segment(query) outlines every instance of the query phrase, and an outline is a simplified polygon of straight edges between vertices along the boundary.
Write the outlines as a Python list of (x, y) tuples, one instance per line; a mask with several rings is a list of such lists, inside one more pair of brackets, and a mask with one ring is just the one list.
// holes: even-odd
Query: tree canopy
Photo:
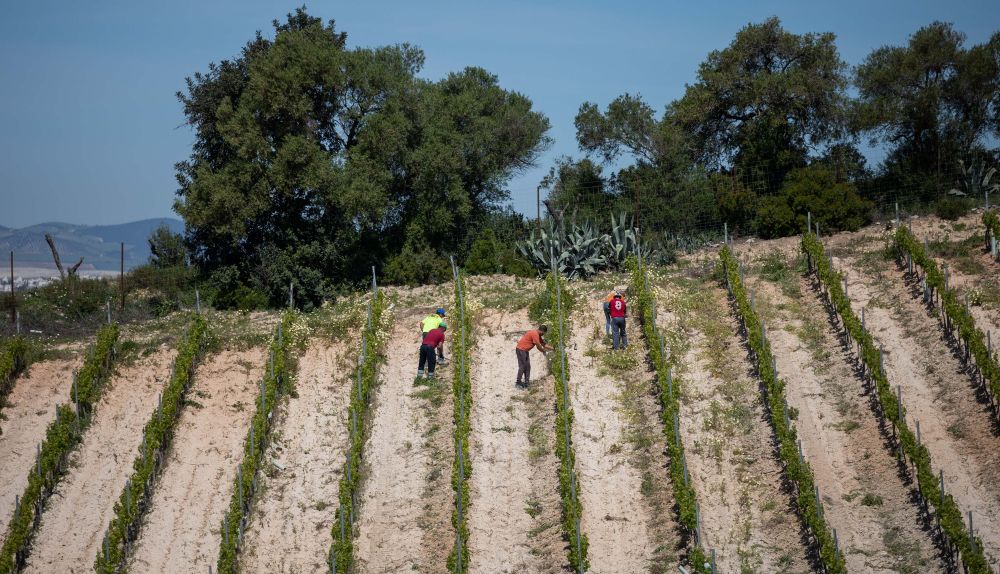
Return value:
[(217, 63), (188, 79), (186, 93), (177, 94), (196, 136), (190, 158), (177, 165), (179, 188), (175, 208), (186, 222), (186, 241), (195, 262), (205, 272), (252, 287), (274, 302), (285, 300), (290, 281), (307, 304), (317, 303), (341, 285), (369, 276), (371, 266), (388, 265), (406, 249), (434, 259), (469, 249), (477, 223), (496, 215), (507, 196), (505, 184), (512, 175), (530, 165), (547, 144), (548, 120), (534, 109), (526, 96), (503, 89), (495, 76), (479, 68), (468, 68), (434, 83), (417, 77), (425, 57), (419, 49), (406, 44), (373, 48), (348, 48), (346, 34), (299, 9), (283, 22), (274, 22), (274, 40), (256, 34), (237, 58)]
[(856, 70), (855, 79), (859, 91), (855, 129), (869, 136), (873, 144), (884, 143), (890, 146), (887, 163), (891, 169), (919, 176), (953, 170), (953, 161), (982, 151), (984, 138), (989, 134), (1000, 135), (1000, 39), (1000, 33), (994, 34), (990, 42), (969, 47), (965, 47), (965, 36), (947, 23), (935, 22), (920, 29), (911, 36), (906, 46), (884, 46), (872, 52)]
[(743, 171), (762, 170), (780, 182), (787, 170), (804, 165), (810, 152), (842, 136), (845, 125), (847, 66), (840, 56), (832, 32), (795, 34), (784, 29), (779, 19), (772, 17), (759, 24), (750, 24), (740, 30), (727, 48), (711, 52), (698, 69), (698, 81), (688, 86), (683, 97), (670, 106), (670, 113), (692, 138), (697, 159), (708, 165), (731, 164)]

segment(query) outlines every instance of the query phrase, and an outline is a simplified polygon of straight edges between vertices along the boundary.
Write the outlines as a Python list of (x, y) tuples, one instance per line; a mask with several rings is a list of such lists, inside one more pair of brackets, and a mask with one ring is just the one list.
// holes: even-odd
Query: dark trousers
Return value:
[(606, 321), (606, 335), (611, 336), (611, 328), (610, 303), (606, 301), (602, 303), (604, 314)]
[(429, 374), (433, 375), (436, 365), (435, 348), (430, 345), (422, 345), (420, 347), (418, 371), (423, 371), (426, 363)]
[[(443, 342), (439, 346), (438, 344), (436, 354), (437, 352), (437, 357), (440, 361), (444, 359), (443, 350), (444, 346)], [(423, 332), (421, 336), (426, 336), (427, 332)]]
[(530, 366), (529, 351), (525, 351), (520, 349), (515, 349), (518, 364), (518, 368), (516, 382), (521, 383), (523, 373), (523, 380), (524, 384), (528, 384), (530, 381)]
[(614, 317), (612, 320), (613, 342), (613, 349), (619, 349), (621, 347), (627, 346), (626, 323), (625, 317)]

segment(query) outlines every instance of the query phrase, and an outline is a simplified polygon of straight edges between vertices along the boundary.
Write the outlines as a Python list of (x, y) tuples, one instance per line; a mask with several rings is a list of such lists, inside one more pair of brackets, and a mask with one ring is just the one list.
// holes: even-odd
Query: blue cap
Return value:
[(436, 310), (436, 314), (440, 315), (441, 316), (446, 316), (444, 308), (439, 308)]

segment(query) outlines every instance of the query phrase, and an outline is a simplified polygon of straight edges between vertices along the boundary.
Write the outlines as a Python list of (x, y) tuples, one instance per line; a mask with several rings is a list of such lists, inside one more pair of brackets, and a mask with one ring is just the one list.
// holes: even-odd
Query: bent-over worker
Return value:
[(423, 336), (419, 352), (419, 360), (417, 378), (424, 377), (425, 364), (427, 367), (427, 377), (433, 378), (436, 364), (435, 349), (443, 343), (447, 326), (445, 323), (441, 323), (438, 327), (431, 330)]
[(546, 325), (541, 325), (536, 329), (527, 331), (520, 339), (517, 344), (515, 349), (518, 365), (517, 377), (515, 382), (516, 386), (526, 388), (530, 381), (530, 360), (529, 353), (534, 347), (541, 352), (552, 351), (553, 347), (544, 342), (544, 336), (547, 331)]
[[(438, 327), (443, 323), (445, 316), (445, 308), (437, 308), (434, 313), (426, 317), (420, 322), (421, 332), (424, 336), (432, 330)], [(443, 352), (444, 345), (443, 343), (437, 347), (437, 361), (443, 364), (446, 362)]]

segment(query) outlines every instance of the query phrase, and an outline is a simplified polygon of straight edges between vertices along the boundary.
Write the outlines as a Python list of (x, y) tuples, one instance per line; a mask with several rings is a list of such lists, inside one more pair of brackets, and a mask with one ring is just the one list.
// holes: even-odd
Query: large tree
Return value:
[[(624, 94), (611, 102), (603, 112), (595, 103), (587, 102), (581, 105), (575, 119), (579, 147), (591, 156), (596, 156), (605, 164), (612, 164), (627, 155), (633, 161), (605, 180), (602, 193), (610, 199), (604, 202), (603, 211), (607, 213), (614, 209), (635, 213), (636, 223), (644, 229), (662, 231), (693, 226), (706, 216), (704, 207), (711, 211), (706, 174), (696, 163), (692, 151), (691, 139), (680, 127), (668, 111), (658, 117), (652, 108), (637, 95)], [(566, 171), (567, 164), (560, 165), (557, 173), (565, 184), (555, 187), (551, 193), (558, 192), (563, 203), (575, 193), (574, 176), (587, 175), (592, 168), (587, 159), (575, 164), (575, 170)]]
[(189, 79), (186, 93), (178, 94), (196, 138), (191, 157), (178, 165), (179, 190), (175, 208), (186, 222), (186, 240), (196, 263), (205, 271), (252, 286), (274, 302), (282, 300), (291, 281), (307, 302), (317, 302), (340, 284), (366, 277), (368, 266), (384, 264), (406, 246), (434, 256), (466, 250), (477, 221), (487, 219), (507, 196), (504, 184), (512, 174), (530, 164), (547, 141), (548, 122), (524, 96), (501, 89), (495, 76), (474, 67), (435, 83), (415, 78), (423, 63), (423, 52), (409, 45), (348, 49), (344, 33), (299, 9), (282, 23), (274, 22), (275, 40), (256, 36), (236, 59), (210, 65), (208, 72)]
[[(873, 143), (887, 143), (890, 147), (886, 164), (890, 171), (911, 174), (914, 178), (926, 180), (926, 176), (954, 172), (956, 161), (982, 151), (985, 135), (1000, 133), (1000, 34), (995, 34), (990, 42), (965, 48), (965, 36), (948, 23), (934, 22), (911, 35), (906, 46), (884, 46), (872, 52), (856, 70), (855, 79), (859, 93), (855, 128), (871, 137)], [(937, 193), (939, 186), (932, 183), (924, 189), (925, 195)], [(939, 184), (948, 185), (951, 179), (945, 175)]]
[(844, 125), (847, 81), (845, 64), (840, 56), (832, 33), (795, 34), (783, 29), (779, 18), (773, 17), (759, 24), (750, 24), (740, 30), (727, 48), (711, 52), (699, 68), (697, 82), (688, 86), (683, 97), (671, 106), (668, 114), (691, 136), (697, 158), (708, 165), (731, 165), (748, 174), (755, 171), (766, 176), (770, 192), (790, 169), (804, 165), (810, 154), (841, 136)]
[(732, 225), (747, 229), (754, 210), (753, 196), (777, 193), (786, 174), (843, 142), (847, 118), (846, 68), (837, 51), (834, 34), (794, 34), (785, 30), (776, 17), (759, 24), (751, 24), (740, 30), (727, 48), (711, 52), (699, 68), (697, 82), (687, 86), (684, 97), (669, 104), (659, 115), (639, 97), (627, 93), (613, 100), (603, 112), (595, 103), (585, 102), (576, 115), (577, 140), (582, 150), (610, 164), (627, 155), (634, 161), (610, 180), (620, 194), (631, 198), (643, 211), (644, 228), (671, 230), (700, 228), (720, 217), (720, 209)]

